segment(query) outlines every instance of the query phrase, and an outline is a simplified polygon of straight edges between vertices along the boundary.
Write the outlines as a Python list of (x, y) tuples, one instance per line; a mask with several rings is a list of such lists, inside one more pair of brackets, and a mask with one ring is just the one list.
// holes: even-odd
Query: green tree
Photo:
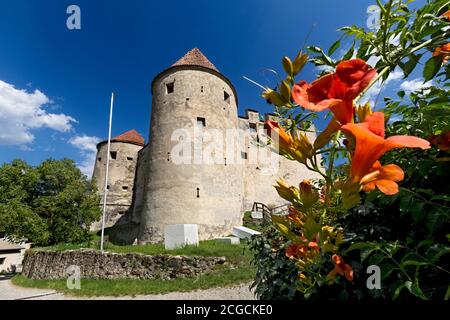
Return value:
[(86, 240), (89, 236), (89, 228), (92, 223), (100, 218), (99, 203), (94, 184), (88, 180), (75, 165), (72, 160), (65, 159), (63, 160), (48, 160), (36, 167), (32, 167), (20, 160), (15, 160), (0, 167), (0, 231), (15, 237), (25, 237), (37, 244), (42, 245), (54, 244), (61, 242), (78, 242)]

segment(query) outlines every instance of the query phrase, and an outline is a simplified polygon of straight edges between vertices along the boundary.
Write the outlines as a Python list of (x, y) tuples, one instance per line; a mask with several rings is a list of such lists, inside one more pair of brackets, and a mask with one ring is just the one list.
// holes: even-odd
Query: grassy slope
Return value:
[[(234, 246), (227, 244), (216, 243), (215, 241), (205, 241), (200, 243), (199, 247), (187, 247), (176, 250), (166, 251), (162, 245), (117, 246), (110, 244), (106, 247), (106, 251), (125, 253), (140, 253), (152, 255), (157, 254), (186, 255), (211, 256), (225, 256), (227, 260), (236, 266), (236, 268), (220, 268), (211, 273), (200, 276), (196, 279), (177, 279), (168, 281), (158, 280), (134, 280), (130, 279), (112, 280), (97, 280), (81, 279), (81, 290), (69, 290), (66, 286), (66, 280), (32, 280), (22, 276), (17, 276), (13, 279), (13, 283), (20, 286), (38, 288), (54, 289), (58, 291), (78, 296), (113, 296), (147, 294), (158, 294), (176, 291), (188, 291), (235, 284), (250, 281), (255, 277), (255, 268), (250, 264), (251, 256), (249, 250), (245, 249), (245, 245)], [(81, 244), (62, 244), (50, 247), (42, 248), (38, 248), (35, 250), (68, 250), (84, 248), (95, 248), (94, 242)]]

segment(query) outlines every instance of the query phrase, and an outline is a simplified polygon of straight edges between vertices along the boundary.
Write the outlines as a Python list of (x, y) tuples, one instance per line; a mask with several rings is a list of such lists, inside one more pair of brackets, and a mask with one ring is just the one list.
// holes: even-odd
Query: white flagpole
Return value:
[(112, 93), (111, 98), (110, 110), (109, 121), (109, 130), (108, 139), (106, 168), (105, 179), (104, 189), (103, 210), (102, 220), (101, 235), (101, 241), (100, 250), (102, 254), (104, 251), (104, 231), (105, 227), (106, 211), (107, 198), (108, 186), (109, 164), (110, 158), (111, 133), (112, 129), (112, 121), (113, 109), (114, 97), (114, 93)]

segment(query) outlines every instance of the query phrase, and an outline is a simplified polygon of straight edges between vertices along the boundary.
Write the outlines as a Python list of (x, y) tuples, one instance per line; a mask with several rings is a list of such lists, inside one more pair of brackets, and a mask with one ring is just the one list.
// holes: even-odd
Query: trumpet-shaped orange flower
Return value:
[(278, 147), (279, 147), (280, 151), (287, 151), (293, 143), (293, 139), (292, 138), (285, 130), (281, 128), (277, 122), (269, 120), (267, 120), (264, 125), (264, 129), (266, 129), (269, 136), (276, 142)]
[(376, 187), (382, 192), (387, 195), (391, 195), (395, 194), (399, 192), (398, 184), (395, 182), (401, 182), (404, 178), (404, 173), (402, 169), (397, 165), (393, 164), (382, 166), (380, 162), (377, 160), (370, 170), (370, 172), (362, 178), (360, 182), (363, 187), (364, 191), (368, 192), (373, 191)]
[(319, 112), (329, 109), (332, 111), (336, 119), (342, 124), (352, 122), (354, 109), (353, 105), (353, 101), (370, 83), (377, 73), (375, 69), (366, 64), (362, 59), (354, 59), (353, 60), (343, 61), (337, 65), (336, 72), (322, 77), (310, 84), (304, 81), (302, 81), (293, 86), (292, 96), (294, 101), (303, 107), (312, 111)]
[[(447, 44), (444, 44), (440, 47), (436, 48), (434, 52), (433, 51), (433, 56), (442, 56), (443, 58), (443, 63), (447, 63), (450, 59), (450, 43), (445, 43)], [(450, 10), (447, 11), (440, 16), (443, 17), (444, 17), (450, 20)]]
[(297, 133), (293, 135), (286, 132), (276, 121), (266, 120), (264, 127), (267, 131), (267, 133), (272, 139), (273, 146), (279, 154), (284, 155), (303, 163), (310, 157), (313, 149), (313, 147), (305, 133)]
[(338, 274), (345, 277), (348, 281), (353, 281), (353, 271), (352, 267), (343, 260), (341, 256), (335, 254), (332, 256), (332, 260), (335, 265), (335, 267), (327, 276), (328, 280), (332, 280), (333, 281), (337, 274)]
[(432, 144), (437, 146), (440, 150), (445, 151), (449, 151), (450, 149), (450, 131), (448, 131), (439, 135), (434, 135), (427, 139), (432, 143)]
[(381, 167), (377, 162), (379, 158), (387, 152), (395, 148), (420, 148), (424, 150), (430, 148), (430, 143), (423, 139), (411, 136), (392, 136), (386, 139), (384, 136), (384, 114), (380, 112), (375, 113), (366, 117), (366, 122), (358, 124), (351, 123), (344, 125), (341, 129), (345, 132), (352, 135), (355, 140), (355, 148), (352, 159), (351, 174), (353, 183), (369, 184), (364, 189), (371, 190), (375, 185), (383, 192), (387, 194), (394, 194), (398, 192), (397, 182), (403, 180), (403, 171), (397, 166), (390, 165)]
[(449, 19), (450, 21), (450, 10), (447, 11), (440, 16), (445, 17)]
[(311, 241), (307, 245), (299, 244), (295, 244), (297, 243), (292, 244), (286, 249), (285, 253), (286, 257), (290, 258), (294, 258), (301, 259), (306, 257), (310, 258), (314, 256), (318, 253), (320, 249), (316, 241)]
[(443, 58), (443, 63), (448, 63), (446, 62), (450, 61), (450, 43), (445, 43), (447, 44), (444, 44), (440, 47), (436, 48), (434, 52), (433, 51), (433, 56), (442, 56)]

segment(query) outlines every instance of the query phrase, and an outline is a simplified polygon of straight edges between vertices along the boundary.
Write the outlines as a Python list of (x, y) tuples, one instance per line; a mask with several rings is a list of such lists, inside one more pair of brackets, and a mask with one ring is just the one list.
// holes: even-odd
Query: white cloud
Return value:
[(404, 74), (401, 70), (397, 68), (392, 72), (391, 72), (386, 80), (382, 84), (381, 80), (374, 84), (366, 93), (361, 99), (358, 103), (363, 104), (369, 102), (373, 108), (375, 103), (376, 99), (380, 93), (384, 86), (386, 86), (391, 83), (399, 80), (403, 78)]
[(416, 79), (405, 81), (401, 84), (400, 88), (406, 92), (412, 92), (417, 91), (422, 89), (426, 89), (432, 86), (432, 81), (424, 82), (422, 78), (416, 78)]
[(20, 145), (32, 143), (35, 137), (31, 132), (31, 130), (46, 127), (61, 132), (68, 132), (72, 127), (72, 123), (77, 121), (73, 118), (64, 114), (56, 114), (48, 112), (45, 107), (53, 103), (45, 94), (38, 90), (31, 92), (24, 90), (17, 89), (12, 85), (0, 80), (0, 145)]
[(98, 143), (99, 143), (101, 139), (97, 137), (93, 136), (81, 135), (83, 136), (76, 136), (70, 139), (69, 142), (70, 144), (84, 152), (95, 152), (97, 151), (96, 147)]
[(76, 148), (79, 149), (83, 159), (78, 165), (78, 166), (83, 173), (89, 177), (92, 177), (94, 167), (97, 149), (96, 146), (101, 140), (100, 138), (93, 136), (82, 135), (73, 137), (69, 140), (69, 143)]
[(319, 66), (315, 66), (315, 68), (316, 72), (320, 73), (324, 71), (327, 72), (335, 71), (334, 70), (334, 68), (330, 66), (326, 65), (317, 65)]

